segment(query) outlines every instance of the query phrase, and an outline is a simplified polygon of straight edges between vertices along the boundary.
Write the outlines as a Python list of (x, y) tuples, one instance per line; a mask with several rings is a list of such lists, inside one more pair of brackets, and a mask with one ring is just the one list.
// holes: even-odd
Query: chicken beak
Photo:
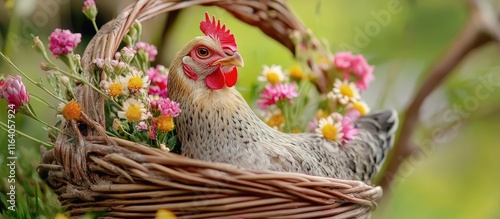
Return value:
[(217, 60), (210, 65), (214, 66), (220, 64), (223, 66), (229, 66), (242, 67), (244, 66), (244, 62), (242, 58), (239, 54), (240, 53), (235, 52), (232, 56), (230, 56)]

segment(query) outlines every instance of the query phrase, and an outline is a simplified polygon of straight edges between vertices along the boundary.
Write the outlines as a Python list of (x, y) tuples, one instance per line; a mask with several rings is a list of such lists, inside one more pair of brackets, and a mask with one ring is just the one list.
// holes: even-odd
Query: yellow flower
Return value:
[(155, 219), (177, 219), (177, 217), (170, 211), (163, 209), (159, 209), (161, 210), (158, 210), (156, 214)]
[(118, 83), (115, 82), (115, 83), (110, 84), (109, 89), (109, 94), (111, 97), (115, 97), (121, 95), (123, 92), (123, 88), (122, 84)]
[(272, 84), (273, 85), (275, 85), (285, 80), (285, 77), (282, 70), (282, 67), (278, 65), (273, 65), (270, 67), (266, 65), (264, 65), (264, 68), (262, 72), (262, 75), (258, 77), (258, 80), (264, 82), (268, 82)]
[(267, 121), (267, 123), (270, 127), (277, 128), (281, 127), (281, 125), (283, 125), (285, 121), (285, 117), (280, 113), (279, 113), (271, 116)]
[(108, 82), (110, 83), (106, 83), (106, 89), (108, 93), (111, 97), (116, 97), (126, 93), (125, 87), (126, 85), (124, 82), (125, 80), (126, 79), (120, 76), (113, 81)]
[(175, 125), (172, 117), (168, 115), (162, 115), (158, 117), (156, 123), (156, 129), (163, 132), (168, 132), (174, 129)]
[(305, 75), (300, 66), (301, 65), (293, 65), (289, 70), (289, 74), (292, 79), (299, 81), (304, 79), (305, 77)]
[(335, 101), (337, 101), (341, 104), (346, 105), (346, 104), (355, 102), (359, 101), (360, 97), (359, 91), (353, 82), (343, 81), (339, 79), (336, 79), (334, 85), (333, 89), (327, 95), (327, 97)]
[(341, 141), (343, 136), (341, 122), (339, 121), (334, 121), (334, 117), (330, 116), (326, 118), (324, 118), (319, 120), (318, 128), (315, 129), (316, 133), (325, 138), (332, 141), (339, 142)]
[(360, 113), (360, 116), (363, 116), (369, 113), (370, 109), (366, 103), (362, 101), (356, 101), (358, 102), (353, 102), (351, 105), (352, 108), (356, 110)]
[(57, 213), (55, 217), (55, 219), (69, 219), (67, 216), (61, 213)]
[(118, 117), (123, 119), (127, 119), (130, 122), (139, 122), (139, 121), (147, 119), (146, 111), (144, 103), (132, 98), (128, 99), (127, 99), (123, 105), (123, 111), (119, 111), (118, 113)]
[(129, 91), (138, 92), (143, 92), (149, 85), (149, 77), (147, 76), (143, 76), (143, 72), (141, 71), (136, 70), (132, 70), (130, 74), (126, 76), (124, 80)]
[(59, 104), (59, 108), (64, 119), (69, 120), (77, 120), (80, 118), (81, 114), (81, 110), (82, 108), (80, 104), (79, 104), (74, 100), (73, 100), (66, 104), (61, 103)]
[(320, 109), (318, 109), (316, 113), (316, 118), (319, 119), (325, 118), (329, 116), (328, 115), (324, 110)]

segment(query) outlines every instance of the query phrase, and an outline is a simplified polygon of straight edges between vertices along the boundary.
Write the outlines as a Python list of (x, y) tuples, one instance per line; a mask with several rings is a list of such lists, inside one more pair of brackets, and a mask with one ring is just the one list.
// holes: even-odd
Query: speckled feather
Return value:
[(251, 169), (296, 172), (319, 176), (325, 176), (343, 179), (359, 180), (369, 182), (378, 172), (393, 142), (393, 138), (397, 125), (397, 116), (395, 111), (385, 111), (360, 118), (355, 125), (361, 132), (345, 146), (325, 139), (313, 133), (289, 134), (275, 130), (260, 120), (237, 90), (228, 87), (218, 90), (208, 90), (201, 77), (198, 81), (188, 79), (184, 74), (182, 65), (190, 51), (194, 46), (200, 43), (210, 43), (209, 37), (198, 37), (191, 41), (180, 51), (176, 55), (170, 67), (169, 84), (169, 98), (180, 103), (183, 112), (175, 120), (178, 137), (182, 144), (182, 155), (200, 160), (229, 163), (242, 167)]

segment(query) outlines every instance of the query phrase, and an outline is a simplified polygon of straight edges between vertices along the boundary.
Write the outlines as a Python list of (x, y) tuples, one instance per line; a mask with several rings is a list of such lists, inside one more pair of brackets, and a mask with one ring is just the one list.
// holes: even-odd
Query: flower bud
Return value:
[(97, 67), (102, 69), (103, 68), (105, 63), (104, 59), (100, 58), (97, 58), (92, 61), (95, 65), (96, 64)]
[(7, 104), (13, 104), (15, 109), (16, 109), (23, 105), (28, 103), (30, 98), (29, 94), (26, 90), (26, 88), (22, 81), (20, 76), (12, 77), (13, 76), (8, 76), (5, 80), (0, 83), (0, 97), (4, 99), (9, 103)]
[(93, 0), (87, 0), (84, 2), (84, 6), (82, 7), (82, 11), (83, 13), (88, 19), (93, 20), (96, 18), (98, 11), (96, 7), (95, 1)]
[(135, 55), (135, 50), (129, 47), (123, 47), (120, 52), (121, 52), (121, 60), (122, 60), (127, 63), (130, 63), (134, 57)]
[(112, 72), (113, 74), (114, 68), (112, 64), (112, 61), (108, 59), (107, 58), (104, 62), (104, 64), (103, 68), (108, 75), (111, 75)]
[(132, 29), (136, 30), (139, 37), (142, 33), (142, 27), (141, 23), (136, 21), (132, 26)]
[(61, 83), (64, 84), (68, 84), (69, 82), (69, 78), (66, 76), (62, 76), (61, 79)]
[(134, 42), (131, 36), (130, 35), (126, 35), (123, 40), (126, 45), (133, 45)]
[(72, 56), (73, 62), (74, 62), (76, 67), (77, 67), (77, 70), (82, 68), (81, 61), (81, 56), (79, 54), (75, 54)]
[(44, 56), (46, 55), (46, 51), (43, 43), (39, 38), (37, 35), (35, 38), (34, 36), (34, 42), (33, 47), (40, 55)]
[(41, 70), (46, 71), (48, 71), (52, 69), (50, 68), (49, 68), (47, 63), (45, 62), (41, 62), (40, 65)]

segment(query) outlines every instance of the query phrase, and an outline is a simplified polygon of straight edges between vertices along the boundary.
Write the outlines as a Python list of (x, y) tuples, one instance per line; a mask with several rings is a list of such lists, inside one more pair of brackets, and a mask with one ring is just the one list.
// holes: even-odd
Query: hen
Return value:
[(393, 111), (385, 111), (360, 118), (355, 124), (360, 133), (346, 145), (327, 140), (313, 133), (289, 134), (278, 131), (270, 127), (255, 114), (240, 93), (232, 87), (237, 83), (237, 67), (243, 67), (243, 60), (237, 51), (237, 47), (234, 36), (228, 29), (206, 13), (206, 19), (200, 23), (200, 29), (206, 35), (197, 37), (186, 44), (176, 55), (171, 64), (168, 84), (169, 90), (169, 98), (180, 103), (183, 113), (175, 120), (178, 138), (182, 144), (181, 153), (185, 156), (206, 161), (230, 163), (244, 168), (292, 172), (369, 182), (378, 172), (392, 144), (397, 124), (397, 114)]

